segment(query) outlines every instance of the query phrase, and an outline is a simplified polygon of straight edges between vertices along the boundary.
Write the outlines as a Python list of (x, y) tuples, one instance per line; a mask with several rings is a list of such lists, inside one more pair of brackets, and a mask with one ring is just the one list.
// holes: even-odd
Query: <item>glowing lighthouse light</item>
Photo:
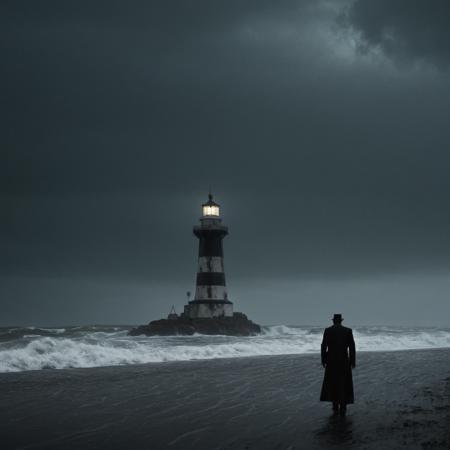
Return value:
[(212, 200), (212, 196), (213, 195), (209, 194), (209, 198), (207, 202), (202, 205), (203, 215), (204, 216), (220, 217), (219, 216), (220, 214), (219, 205)]

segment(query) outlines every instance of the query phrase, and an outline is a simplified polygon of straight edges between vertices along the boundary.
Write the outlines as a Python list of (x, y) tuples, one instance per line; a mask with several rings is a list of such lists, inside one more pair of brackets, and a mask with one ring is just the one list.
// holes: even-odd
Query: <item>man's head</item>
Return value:
[(333, 319), (332, 319), (334, 324), (341, 324), (343, 320), (342, 315), (340, 314), (334, 314)]

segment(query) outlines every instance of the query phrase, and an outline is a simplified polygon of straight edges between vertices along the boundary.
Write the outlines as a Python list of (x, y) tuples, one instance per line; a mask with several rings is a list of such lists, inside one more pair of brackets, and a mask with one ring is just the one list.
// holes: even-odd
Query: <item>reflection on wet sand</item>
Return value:
[(324, 444), (343, 444), (352, 442), (353, 438), (353, 422), (351, 417), (347, 416), (341, 416), (334, 414), (325, 419), (321, 427), (315, 433), (318, 439)]

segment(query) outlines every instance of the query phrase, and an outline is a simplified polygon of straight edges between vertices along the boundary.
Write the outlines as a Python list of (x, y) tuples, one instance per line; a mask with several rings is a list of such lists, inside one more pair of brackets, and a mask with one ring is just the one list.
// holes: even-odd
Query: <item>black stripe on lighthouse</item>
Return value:
[(212, 285), (221, 286), (225, 286), (225, 274), (222, 272), (201, 272), (197, 274), (196, 286), (205, 286)]
[(214, 233), (208, 232), (200, 237), (199, 246), (199, 257), (208, 256), (217, 256), (222, 257), (223, 255), (222, 236), (218, 233)]

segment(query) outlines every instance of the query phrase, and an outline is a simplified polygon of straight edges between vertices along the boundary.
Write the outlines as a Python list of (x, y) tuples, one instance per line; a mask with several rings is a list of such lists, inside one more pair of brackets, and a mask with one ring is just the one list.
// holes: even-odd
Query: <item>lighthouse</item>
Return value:
[(196, 280), (195, 298), (186, 305), (184, 309), (184, 314), (191, 319), (204, 318), (229, 317), (233, 317), (233, 304), (228, 299), (225, 280), (225, 276), (223, 258), (223, 239), (228, 233), (228, 228), (222, 224), (222, 220), (220, 216), (220, 205), (213, 200), (213, 196), (209, 194), (208, 201), (202, 205), (202, 215), (200, 219), (200, 225), (194, 226), (193, 230), (194, 234), (199, 240), (198, 261), (198, 266)]
[(202, 205), (202, 214), (199, 225), (194, 226), (193, 233), (198, 239), (199, 245), (195, 295), (193, 300), (189, 301), (191, 292), (187, 292), (188, 302), (184, 307), (184, 312), (177, 316), (174, 305), (166, 319), (154, 320), (146, 325), (141, 325), (129, 331), (129, 335), (135, 336), (142, 335), (153, 336), (192, 335), (196, 333), (210, 335), (251, 336), (261, 333), (261, 326), (249, 320), (245, 314), (233, 311), (233, 303), (229, 301), (226, 288), (223, 258), (223, 240), (228, 234), (228, 227), (222, 224), (222, 220), (220, 216), (220, 205), (213, 200), (213, 196), (209, 194), (208, 201)]

